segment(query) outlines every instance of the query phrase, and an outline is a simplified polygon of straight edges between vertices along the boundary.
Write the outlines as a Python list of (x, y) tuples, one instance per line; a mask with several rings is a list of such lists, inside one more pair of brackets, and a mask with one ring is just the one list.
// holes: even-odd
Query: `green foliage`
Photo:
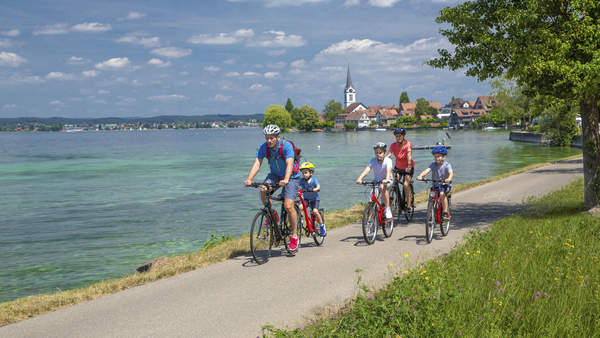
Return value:
[(425, 120), (422, 122), (429, 123), (433, 123), (437, 120), (434, 118), (429, 118)]
[(330, 121), (334, 121), (335, 116), (336, 116), (344, 111), (341, 102), (332, 99), (326, 103), (325, 107), (322, 111), (323, 114), (324, 112), (324, 119), (329, 122)]
[(399, 117), (396, 122), (390, 126), (395, 128), (403, 126), (414, 125), (416, 122), (417, 121), (415, 117), (411, 116), (402, 116), (404, 117)]
[(579, 111), (579, 106), (575, 106), (567, 101), (559, 101), (547, 107), (548, 108), (543, 112), (545, 117), (540, 124), (540, 131), (548, 135), (551, 140), (552, 145), (559, 146), (570, 146), (572, 139), (579, 131), (575, 118)]
[(426, 115), (432, 115), (436, 118), (438, 111), (435, 107), (431, 107), (429, 103), (426, 99), (422, 98), (418, 98), (420, 99), (417, 99), (417, 103), (415, 111), (415, 115), (417, 116)]
[(327, 127), (327, 122), (320, 121), (315, 124), (315, 128), (322, 129)]
[(356, 127), (357, 126), (353, 123), (347, 123), (343, 124), (344, 128), (347, 129), (355, 129)]
[(405, 91), (401, 93), (399, 101), (399, 106), (401, 106), (401, 103), (410, 103), (410, 100), (406, 91)]
[(600, 323), (597, 309), (600, 305), (600, 273), (597, 253), (600, 248), (600, 225), (595, 218), (580, 213), (583, 206), (583, 182), (578, 181), (537, 201), (531, 201), (528, 209), (522, 213), (502, 219), (491, 225), (487, 231), (475, 230), (445, 258), (431, 260), (417, 266), (411, 266), (408, 253), (400, 252), (409, 268), (396, 271), (389, 266), (394, 281), (378, 292), (361, 282), (360, 274), (356, 281), (360, 294), (343, 309), (312, 325), (302, 326), (288, 331), (271, 327), (264, 328), (276, 337), (455, 337), (595, 337)]
[(287, 131), (291, 125), (292, 120), (289, 112), (286, 111), (285, 108), (279, 105), (270, 105), (265, 111), (265, 115), (264, 120), (262, 126), (263, 128), (270, 124), (274, 124), (278, 126), (283, 132)]
[(475, 129), (478, 127), (479, 123), (477, 120), (475, 120), (471, 122), (472, 128)]
[(327, 123), (327, 127), (330, 128), (334, 128), (335, 126), (335, 122), (333, 121), (328, 121)]
[(231, 240), (235, 239), (235, 237), (231, 235), (225, 236), (225, 234), (223, 234), (219, 237), (216, 232), (213, 232), (210, 238), (206, 240), (206, 241), (203, 245), (200, 250), (205, 250), (216, 246)]
[(374, 120), (370, 122), (369, 125), (369, 126), (373, 126), (378, 125), (377, 121)]
[(540, 128), (539, 124), (534, 126), (528, 126), (525, 130), (525, 131), (530, 132), (539, 132)]
[(291, 117), (298, 123), (298, 129), (310, 131), (309, 130), (313, 129), (314, 125), (319, 121), (319, 115), (317, 111), (312, 107), (305, 105), (300, 108), (294, 108), (293, 112)]
[(445, 128), (447, 126), (447, 122), (446, 121), (442, 121), (441, 123), (440, 121), (440, 126)]
[(285, 106), (285, 109), (291, 114), (292, 110), (293, 112), (294, 107), (292, 103), (290, 98), (288, 98)]

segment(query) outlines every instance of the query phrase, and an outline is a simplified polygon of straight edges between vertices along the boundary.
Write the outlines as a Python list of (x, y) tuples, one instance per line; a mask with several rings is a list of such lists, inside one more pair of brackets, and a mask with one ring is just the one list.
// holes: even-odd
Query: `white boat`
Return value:
[(484, 130), (498, 130), (499, 128), (491, 126), (487, 126), (489, 127), (485, 127)]
[(385, 131), (388, 129), (382, 128), (376, 128), (375, 131)]

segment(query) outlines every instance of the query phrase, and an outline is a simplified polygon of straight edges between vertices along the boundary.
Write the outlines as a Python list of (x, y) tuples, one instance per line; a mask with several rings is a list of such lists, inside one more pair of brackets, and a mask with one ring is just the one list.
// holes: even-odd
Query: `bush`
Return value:
[(529, 126), (524, 130), (527, 132), (539, 132), (539, 125), (534, 125), (536, 126)]
[(356, 127), (357, 126), (353, 123), (346, 123), (343, 125), (345, 129), (355, 129)]
[(440, 121), (440, 126), (442, 127), (446, 127), (447, 126), (447, 122), (446, 121), (442, 121), (441, 123)]

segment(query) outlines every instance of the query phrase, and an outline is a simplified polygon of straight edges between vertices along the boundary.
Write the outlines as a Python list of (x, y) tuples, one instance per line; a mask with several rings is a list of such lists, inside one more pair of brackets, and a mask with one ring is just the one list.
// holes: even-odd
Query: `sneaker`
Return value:
[(412, 213), (412, 209), (409, 207), (407, 208), (406, 209), (406, 214), (411, 214)]
[(450, 220), (450, 216), (447, 212), (443, 212), (442, 215), (443, 221), (448, 221)]
[(386, 208), (385, 210), (385, 214), (386, 218), (390, 219), (393, 218), (392, 213), (390, 208)]
[(298, 237), (291, 237), (290, 240), (289, 249), (290, 251), (294, 251), (298, 249), (298, 244), (299, 240)]
[(324, 223), (323, 222), (320, 226), (320, 234), (323, 238), (324, 237), (327, 235)]

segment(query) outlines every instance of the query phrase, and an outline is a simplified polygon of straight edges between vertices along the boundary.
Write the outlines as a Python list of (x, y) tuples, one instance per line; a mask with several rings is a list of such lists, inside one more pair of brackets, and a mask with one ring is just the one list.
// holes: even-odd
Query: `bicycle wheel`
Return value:
[(362, 227), (364, 238), (366, 242), (370, 245), (374, 243), (377, 234), (378, 222), (378, 212), (376, 204), (373, 202), (369, 202), (366, 207), (363, 214)]
[[(320, 235), (320, 231), (316, 229), (317, 225), (313, 224), (313, 227), (314, 225), (315, 229), (313, 229), (316, 234), (313, 238), (317, 246), (321, 246), (322, 245), (324, 241), (324, 237)], [(319, 212), (321, 216), (323, 224), (324, 222), (325, 224), (324, 215), (324, 211), (323, 209), (319, 209)]]
[(273, 226), (271, 220), (268, 216), (267, 212), (261, 211), (256, 214), (251, 227), (250, 240), (251, 253), (254, 259), (257, 264), (262, 264), (267, 262), (270, 256), (273, 240)]
[[(405, 217), (409, 223), (413, 219), (414, 213), (414, 191), (412, 183), (410, 183), (411, 204), (411, 213), (405, 212)], [(406, 198), (405, 201), (406, 202)], [(406, 205), (406, 203), (404, 204)], [(408, 208), (408, 205), (407, 206)]]
[[(401, 207), (400, 206), (401, 202), (400, 204), (401, 195), (399, 192), (397, 187), (393, 185), (393, 187), (389, 189), (389, 204), (391, 209), (392, 215), (394, 221), (394, 225), (397, 225), (399, 221)], [(385, 235), (388, 237), (390, 236)]]
[[(292, 228), (289, 219), (289, 215), (286, 211), (286, 217), (280, 219), (280, 223), (285, 249), (290, 253), (296, 253), (298, 249), (295, 250), (290, 250), (289, 246), (290, 240), (293, 234)], [(299, 207), (297, 205), (293, 205), (297, 215), (297, 225), (301, 224)], [(298, 240), (298, 248), (300, 247), (302, 233), (301, 228), (297, 228)]]
[[(440, 228), (442, 235), (443, 236), (447, 236), (448, 232), (449, 232), (450, 220), (446, 221), (444, 221), (440, 224)], [(448, 196), (447, 203), (448, 201), (448, 214), (451, 214), (451, 196)]]
[[(394, 210), (395, 205), (397, 207), (397, 202), (396, 204), (398, 194), (396, 189), (392, 188), (389, 192), (390, 199), (389, 204), (392, 210), (392, 219), (388, 221), (386, 218), (386, 222), (382, 225), (384, 236), (387, 238), (391, 237), (394, 227), (397, 218), (399, 218), (399, 215), (397, 215), (397, 208), (395, 212)], [(395, 195), (393, 202), (392, 199), (392, 194)]]
[(435, 202), (431, 200), (430, 200), (428, 204), (427, 214), (426, 227), (426, 237), (427, 243), (431, 243), (433, 236), (434, 228), (436, 224), (436, 213)]

